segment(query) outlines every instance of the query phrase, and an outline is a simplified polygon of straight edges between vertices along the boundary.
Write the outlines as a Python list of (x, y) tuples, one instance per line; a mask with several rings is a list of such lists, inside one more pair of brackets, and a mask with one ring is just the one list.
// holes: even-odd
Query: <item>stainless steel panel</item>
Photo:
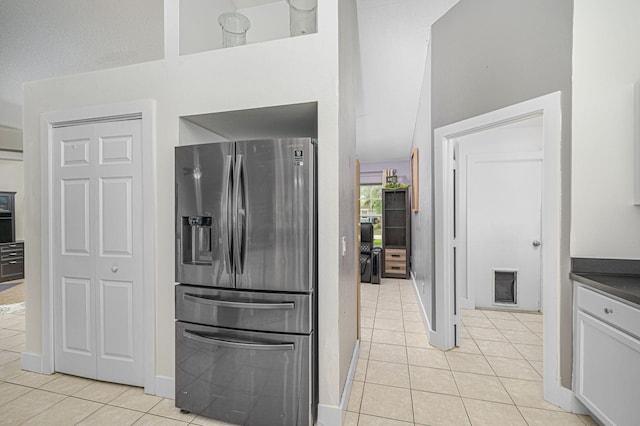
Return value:
[(200, 145), (175, 147), (176, 235), (176, 281), (184, 283), (207, 286), (230, 287), (234, 286), (234, 278), (231, 257), (231, 244), (230, 225), (232, 221), (231, 208), (233, 159), (234, 147), (233, 143), (217, 143)]
[(176, 406), (190, 412), (235, 424), (264, 426), (283, 425), (312, 425), (315, 413), (312, 402), (316, 400), (312, 385), (314, 342), (313, 336), (239, 331), (185, 323), (178, 321), (176, 325)]
[(316, 233), (315, 208), (315, 145), (308, 139), (290, 139), (243, 141), (236, 143), (236, 193), (234, 198), (236, 206), (234, 246), (236, 261), (241, 265), (237, 269), (236, 288), (241, 289), (292, 292), (312, 292), (315, 285), (315, 237)]
[(310, 333), (314, 327), (311, 318), (312, 312), (313, 294), (298, 294), (264, 293), (245, 291), (222, 290), (200, 287), (176, 285), (176, 319), (188, 322), (206, 324), (224, 327), (288, 333)]

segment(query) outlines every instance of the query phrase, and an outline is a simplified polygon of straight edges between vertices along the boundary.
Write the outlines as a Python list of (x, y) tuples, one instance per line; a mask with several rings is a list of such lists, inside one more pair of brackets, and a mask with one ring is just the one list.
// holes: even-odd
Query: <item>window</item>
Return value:
[(378, 247), (382, 247), (382, 187), (379, 183), (372, 185), (360, 185), (360, 222), (366, 222), (373, 223), (374, 233), (374, 246)]

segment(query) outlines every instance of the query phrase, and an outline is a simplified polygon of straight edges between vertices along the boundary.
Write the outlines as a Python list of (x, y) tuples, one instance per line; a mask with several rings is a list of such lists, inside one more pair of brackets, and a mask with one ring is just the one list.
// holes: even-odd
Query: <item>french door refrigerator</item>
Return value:
[(212, 143), (175, 148), (176, 216), (176, 328), (176, 406), (184, 410), (231, 423), (246, 425), (312, 425), (315, 421), (317, 406), (317, 281), (316, 143), (309, 138)]

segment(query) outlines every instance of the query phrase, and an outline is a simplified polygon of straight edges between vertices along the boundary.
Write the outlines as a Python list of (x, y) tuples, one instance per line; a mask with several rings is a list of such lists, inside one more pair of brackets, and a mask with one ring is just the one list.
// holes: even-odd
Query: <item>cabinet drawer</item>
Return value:
[(0, 253), (4, 254), (7, 253), (17, 251), (22, 251), (24, 247), (23, 243), (8, 243), (1, 246), (0, 247)]
[(22, 259), (23, 257), (23, 250), (21, 249), (15, 249), (11, 251), (2, 252), (0, 255), (0, 261), (5, 261), (18, 259)]
[(402, 262), (406, 261), (406, 250), (404, 249), (385, 249), (385, 260), (390, 261), (395, 261)]
[(406, 274), (406, 264), (404, 261), (400, 262), (394, 261), (389, 261), (385, 260), (385, 273), (398, 274)]
[(24, 273), (24, 264), (22, 260), (12, 260), (8, 261), (2, 261), (0, 264), (0, 277), (4, 280), (11, 277), (21, 278)]
[(612, 325), (622, 329), (636, 336), (640, 336), (640, 310), (629, 305), (597, 292), (588, 289), (578, 285), (576, 288), (576, 302), (578, 309), (586, 312)]

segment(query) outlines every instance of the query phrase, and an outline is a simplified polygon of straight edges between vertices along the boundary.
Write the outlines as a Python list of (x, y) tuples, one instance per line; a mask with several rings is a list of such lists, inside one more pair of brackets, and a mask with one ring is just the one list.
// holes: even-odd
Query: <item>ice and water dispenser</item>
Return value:
[(182, 218), (182, 263), (189, 265), (211, 265), (213, 260), (213, 255), (212, 250), (213, 244), (212, 239), (213, 221), (212, 217), (208, 216), (188, 216)]

